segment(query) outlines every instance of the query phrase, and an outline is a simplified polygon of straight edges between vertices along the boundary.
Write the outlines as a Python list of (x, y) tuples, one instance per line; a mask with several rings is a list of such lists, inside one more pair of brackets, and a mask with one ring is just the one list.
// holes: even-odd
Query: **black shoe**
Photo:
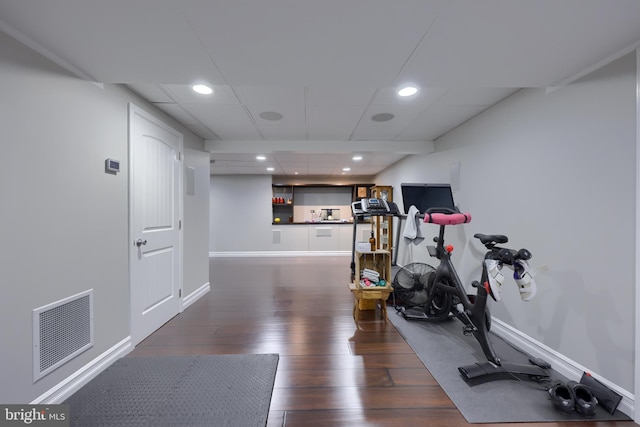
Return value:
[(575, 402), (572, 391), (565, 385), (560, 383), (555, 385), (549, 389), (549, 395), (550, 393), (552, 403), (556, 409), (565, 414), (569, 414), (574, 410)]
[(585, 417), (590, 418), (594, 416), (596, 411), (597, 401), (590, 389), (584, 385), (570, 380), (567, 384), (568, 389), (570, 390), (573, 398), (576, 412)]

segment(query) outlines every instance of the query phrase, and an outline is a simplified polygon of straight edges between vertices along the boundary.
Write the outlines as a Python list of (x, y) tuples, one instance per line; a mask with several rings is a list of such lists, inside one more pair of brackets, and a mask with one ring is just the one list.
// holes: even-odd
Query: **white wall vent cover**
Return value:
[(93, 289), (86, 291), (33, 310), (33, 351), (34, 382), (38, 380), (65, 363), (93, 346)]

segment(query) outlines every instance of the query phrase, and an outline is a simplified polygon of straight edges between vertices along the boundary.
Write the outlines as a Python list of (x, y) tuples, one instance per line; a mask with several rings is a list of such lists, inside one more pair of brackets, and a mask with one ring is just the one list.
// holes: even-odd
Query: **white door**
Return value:
[(182, 135), (130, 103), (129, 110), (130, 182), (129, 186), (130, 214), (130, 282), (131, 304), (131, 334), (134, 346), (179, 313), (181, 307), (181, 215), (182, 209), (181, 172)]

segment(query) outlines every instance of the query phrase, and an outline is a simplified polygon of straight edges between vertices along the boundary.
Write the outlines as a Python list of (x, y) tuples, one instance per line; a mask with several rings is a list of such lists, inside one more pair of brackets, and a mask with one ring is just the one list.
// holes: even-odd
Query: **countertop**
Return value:
[(331, 225), (338, 224), (338, 225), (343, 224), (353, 225), (353, 221), (322, 221), (310, 222), (312, 221), (304, 222), (294, 222), (282, 221), (278, 223), (276, 222), (272, 222), (272, 225), (327, 225), (327, 224)]

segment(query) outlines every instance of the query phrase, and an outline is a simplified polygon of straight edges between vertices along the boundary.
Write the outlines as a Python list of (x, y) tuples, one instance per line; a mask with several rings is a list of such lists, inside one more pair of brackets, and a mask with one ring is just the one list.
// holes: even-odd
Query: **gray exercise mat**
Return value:
[(79, 390), (64, 403), (70, 405), (71, 425), (84, 427), (103, 426), (131, 427), (136, 426), (231, 426), (266, 426), (267, 419), (279, 356), (275, 354), (247, 354), (241, 355), (127, 357), (120, 359)]
[[(562, 414), (554, 408), (544, 385), (529, 381), (509, 380), (501, 380), (470, 386), (459, 373), (458, 367), (487, 361), (479, 344), (473, 336), (465, 336), (462, 332), (463, 324), (454, 318), (441, 322), (407, 321), (390, 306), (388, 317), (469, 423), (544, 422), (587, 420), (575, 412), (570, 415)], [(529, 364), (527, 356), (514, 348), (494, 334), (490, 334), (490, 340), (497, 354), (503, 362)], [(596, 416), (589, 420), (631, 420), (626, 415), (617, 410), (614, 416), (598, 406)], [(568, 381), (563, 376), (550, 369), (552, 381)]]

